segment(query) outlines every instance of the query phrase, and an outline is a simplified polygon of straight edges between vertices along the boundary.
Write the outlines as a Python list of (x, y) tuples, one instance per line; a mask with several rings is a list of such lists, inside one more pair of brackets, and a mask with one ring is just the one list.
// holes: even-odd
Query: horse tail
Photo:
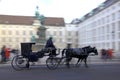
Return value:
[(66, 56), (66, 51), (65, 53), (66, 49), (63, 49), (62, 52), (62, 58), (65, 54)]

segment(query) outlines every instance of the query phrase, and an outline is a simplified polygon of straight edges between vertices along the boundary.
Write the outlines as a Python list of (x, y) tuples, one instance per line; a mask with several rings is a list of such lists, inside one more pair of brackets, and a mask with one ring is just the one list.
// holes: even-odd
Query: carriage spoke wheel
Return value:
[(49, 69), (52, 70), (56, 69), (58, 67), (58, 63), (57, 59), (53, 58), (49, 58), (46, 60), (46, 64)]
[(11, 65), (13, 68), (13, 69), (17, 70), (21, 70), (25, 68), (26, 68), (27, 59), (20, 55), (15, 56), (12, 60)]

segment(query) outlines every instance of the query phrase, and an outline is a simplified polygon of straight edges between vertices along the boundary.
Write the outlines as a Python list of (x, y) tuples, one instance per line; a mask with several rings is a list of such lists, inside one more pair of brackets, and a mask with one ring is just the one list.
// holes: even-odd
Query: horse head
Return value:
[(88, 51), (86, 52), (89, 53), (95, 53), (95, 55), (98, 55), (98, 51), (97, 51), (96, 47), (87, 46), (83, 48)]
[(93, 53), (94, 51), (95, 55), (98, 55), (98, 51), (97, 51), (96, 47), (93, 47)]

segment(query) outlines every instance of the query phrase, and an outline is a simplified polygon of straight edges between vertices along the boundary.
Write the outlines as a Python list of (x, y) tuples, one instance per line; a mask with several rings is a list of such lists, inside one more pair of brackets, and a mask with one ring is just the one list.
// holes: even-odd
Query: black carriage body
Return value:
[(28, 57), (32, 51), (32, 45), (36, 43), (27, 42), (29, 43), (21, 43), (21, 55), (24, 57)]
[(29, 61), (33, 62), (38, 60), (38, 58), (34, 52), (32, 52), (32, 45), (36, 44), (34, 43), (28, 42), (30, 43), (21, 43), (21, 54), (24, 58), (28, 58), (29, 60)]

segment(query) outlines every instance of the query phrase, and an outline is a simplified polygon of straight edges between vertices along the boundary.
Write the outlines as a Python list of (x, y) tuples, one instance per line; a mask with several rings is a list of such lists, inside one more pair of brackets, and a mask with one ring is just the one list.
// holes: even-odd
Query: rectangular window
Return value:
[(71, 36), (71, 31), (68, 31), (68, 36)]
[(6, 38), (3, 37), (2, 40), (2, 42), (6, 42)]
[(16, 31), (16, 35), (19, 35), (19, 31)]
[(107, 40), (109, 40), (109, 35), (107, 35)]
[(26, 42), (26, 38), (23, 38), (23, 42)]
[(107, 16), (107, 22), (111, 21), (108, 19), (111, 17)]
[(56, 31), (54, 31), (53, 33), (54, 37), (56, 35)]
[(109, 33), (110, 28), (108, 24), (107, 27), (107, 33)]
[(2, 30), (2, 35), (6, 35), (6, 31), (4, 30)]
[(49, 35), (47, 36), (51, 35), (50, 32), (51, 31), (46, 31), (46, 35)]
[(8, 31), (8, 34), (11, 35), (12, 35), (12, 31)]
[(118, 46), (119, 50), (120, 52), (120, 41), (118, 45), (119, 47)]
[(23, 35), (26, 35), (26, 31), (23, 31)]
[(76, 43), (78, 42), (78, 39), (75, 39)]
[(112, 16), (112, 20), (115, 20), (115, 13), (113, 13)]
[(120, 38), (120, 31), (118, 34), (119, 40)]
[(78, 31), (76, 31), (76, 36), (78, 36)]
[(59, 42), (63, 42), (61, 37), (59, 40)]
[(73, 40), (70, 38), (68, 38), (67, 41), (70, 42)]
[(12, 38), (8, 38), (10, 39), (7, 41), (12, 42)]
[(59, 35), (62, 36), (62, 31), (61, 32), (60, 30)]
[(29, 35), (33, 35), (33, 31), (28, 32), (31, 34)]
[(112, 30), (114, 33), (115, 29), (115, 23), (112, 23)]
[(120, 20), (120, 9), (118, 12), (118, 17)]
[(120, 31), (120, 20), (118, 23), (118, 31)]
[(16, 38), (16, 42), (19, 42), (19, 38)]
[(102, 24), (105, 24), (105, 18), (102, 18)]

